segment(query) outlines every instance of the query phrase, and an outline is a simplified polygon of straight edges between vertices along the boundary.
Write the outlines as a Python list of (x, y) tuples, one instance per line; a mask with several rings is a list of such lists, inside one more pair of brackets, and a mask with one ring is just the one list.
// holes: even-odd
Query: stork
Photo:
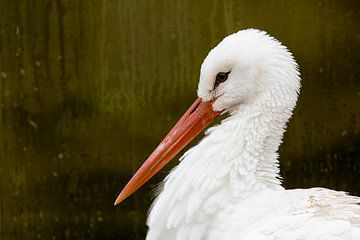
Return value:
[(298, 189), (283, 189), (279, 172), (278, 151), (286, 126), (296, 104), (300, 87), (300, 76), (297, 64), (289, 50), (277, 40), (263, 31), (252, 29), (246, 29), (225, 37), (216, 47), (211, 50), (201, 65), (200, 78), (197, 93), (197, 99), (135, 174), (116, 199), (116, 206), (139, 188), (163, 167), (197, 135), (205, 129), (218, 115), (226, 113), (230, 115), (218, 125), (207, 130), (201, 142), (189, 150), (180, 158), (180, 162), (164, 180), (153, 203), (147, 221), (148, 229), (147, 240), (299, 240), (360, 239), (360, 198), (343, 192), (322, 188)]

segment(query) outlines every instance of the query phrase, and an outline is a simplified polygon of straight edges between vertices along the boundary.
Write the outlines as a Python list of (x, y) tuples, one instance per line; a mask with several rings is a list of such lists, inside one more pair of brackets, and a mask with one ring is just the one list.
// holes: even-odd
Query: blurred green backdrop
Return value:
[(0, 205), (0, 238), (6, 239), (144, 239), (146, 212), (151, 202), (151, 190), (165, 175), (169, 167), (119, 207), (112, 206), (115, 197), (134, 171), (163, 137), (181, 114), (195, 98), (200, 65), (209, 50), (227, 34), (249, 27), (259, 28), (267, 31), (288, 46), (300, 64), (303, 81), (303, 87), (295, 114), (290, 123), (281, 150), (281, 167), (285, 187), (326, 186), (360, 195), (360, 1), (306, 0), (286, 0), (282, 1), (240, 0), (227, 1), (213, 0), (171, 0), (142, 1), (138, 0), (107, 1), (39, 0), (0, 0)]

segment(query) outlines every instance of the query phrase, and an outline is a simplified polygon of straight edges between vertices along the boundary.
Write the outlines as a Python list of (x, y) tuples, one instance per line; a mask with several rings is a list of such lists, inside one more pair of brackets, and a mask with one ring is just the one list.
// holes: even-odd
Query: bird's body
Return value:
[[(147, 223), (149, 227), (147, 240), (165, 240), (169, 239), (184, 240), (194, 240), (198, 239), (215, 240), (296, 240), (360, 239), (360, 205), (360, 198), (351, 196), (344, 193), (322, 188), (300, 189), (286, 190), (280, 185), (275, 151), (276, 144), (273, 145), (273, 149), (269, 148), (271, 139), (260, 141), (261, 145), (255, 145), (262, 136), (266, 137), (260, 133), (264, 128), (247, 127), (247, 129), (240, 126), (243, 121), (234, 116), (221, 124), (211, 129), (209, 134), (196, 146), (189, 150), (183, 157), (180, 163), (165, 179), (162, 190), (153, 204)], [(268, 151), (267, 158), (258, 159), (263, 155), (255, 153)], [(254, 136), (255, 140), (250, 140), (245, 136)], [(265, 163), (265, 159), (274, 160)], [(261, 121), (253, 119), (253, 123)]]
[(278, 164), (278, 150), (288, 121), (296, 104), (300, 85), (300, 79), (297, 65), (290, 52), (280, 42), (261, 31), (250, 29), (238, 32), (227, 37), (209, 53), (202, 64), (198, 92), (199, 100), (188, 111), (150, 157), (119, 196), (117, 202), (121, 201), (153, 175), (154, 169), (158, 170), (179, 151), (178, 145), (184, 146), (190, 141), (189, 134), (194, 135), (201, 131), (199, 124), (204, 127), (221, 112), (228, 112), (230, 116), (220, 124), (209, 129), (201, 142), (186, 152), (178, 164), (165, 179), (151, 208), (147, 223), (149, 227), (147, 240), (291, 240), (360, 239), (360, 198), (345, 193), (321, 188), (285, 190), (281, 185)]
[[(209, 200), (199, 204), (193, 214), (189, 215), (189, 210), (195, 202), (189, 202), (185, 200), (187, 204), (174, 205), (172, 211), (163, 211), (153, 219), (151, 214), (149, 221), (149, 231), (147, 239), (183, 239), (230, 240), (330, 240), (360, 239), (360, 230), (359, 219), (354, 206), (359, 200), (344, 193), (322, 188), (313, 188), (309, 189), (279, 190), (260, 190), (243, 199), (232, 202), (208, 204)], [(186, 209), (179, 209), (186, 206)]]

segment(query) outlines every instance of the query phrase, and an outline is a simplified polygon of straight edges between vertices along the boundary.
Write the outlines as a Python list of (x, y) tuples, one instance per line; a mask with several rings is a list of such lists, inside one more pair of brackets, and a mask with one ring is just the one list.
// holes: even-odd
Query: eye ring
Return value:
[(228, 78), (228, 74), (229, 76), (230, 71), (228, 72), (219, 72), (216, 76), (215, 84), (214, 88), (215, 87), (221, 83), (226, 81)]

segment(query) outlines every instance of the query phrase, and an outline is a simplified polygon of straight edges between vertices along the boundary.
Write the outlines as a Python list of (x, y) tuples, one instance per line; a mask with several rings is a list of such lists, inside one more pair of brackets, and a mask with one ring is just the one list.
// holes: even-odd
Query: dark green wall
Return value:
[(249, 27), (259, 28), (267, 31), (288, 46), (299, 62), (303, 79), (301, 96), (281, 149), (282, 173), (285, 187), (325, 186), (360, 194), (360, 1), (268, 0), (227, 1), (213, 0), (157, 0), (90, 1), (58, 0), (50, 1), (0, 0), (0, 239), (143, 239), (146, 229), (145, 224), (146, 212), (151, 201), (151, 189), (166, 175), (164, 171), (119, 207), (112, 206), (115, 197), (130, 176), (166, 133), (195, 97), (200, 65), (209, 50), (227, 34)]

